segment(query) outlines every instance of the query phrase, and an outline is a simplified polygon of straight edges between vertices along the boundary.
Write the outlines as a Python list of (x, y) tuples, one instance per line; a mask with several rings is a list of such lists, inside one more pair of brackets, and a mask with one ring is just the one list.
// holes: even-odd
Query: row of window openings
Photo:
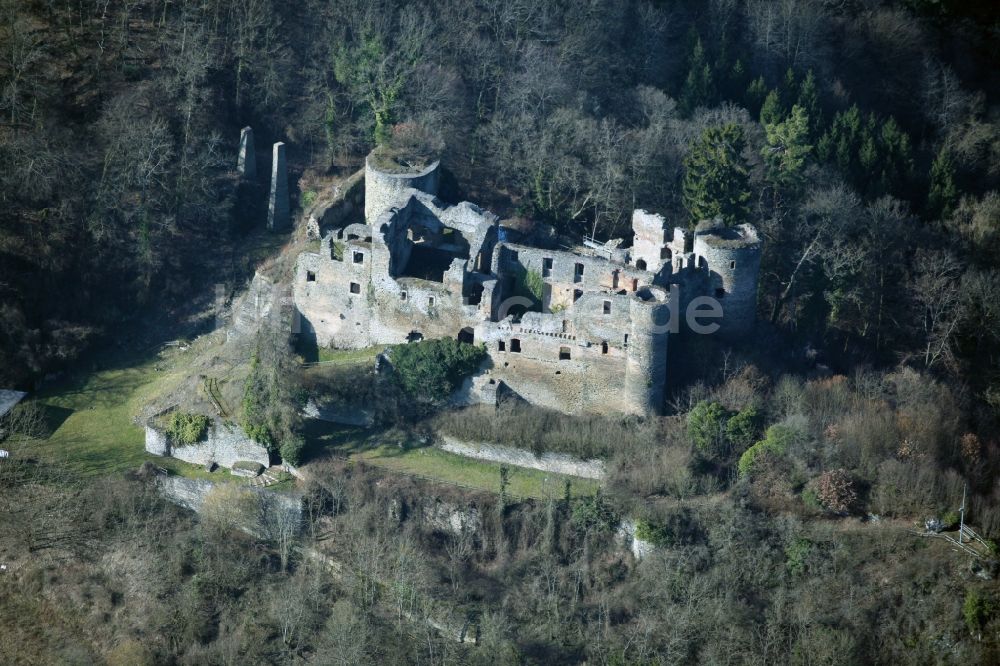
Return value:
[[(553, 258), (545, 257), (542, 262), (542, 277), (550, 277), (553, 267)], [(585, 265), (581, 263), (575, 263), (574, 268), (574, 282), (579, 283), (583, 281)], [(613, 272), (613, 288), (618, 289), (618, 271)], [(516, 263), (518, 260), (518, 251), (511, 251), (511, 263)], [(636, 265), (640, 270), (645, 270), (647, 265), (644, 260), (639, 260)], [(638, 279), (632, 279), (632, 291), (638, 290)], [(582, 295), (582, 291), (574, 291), (574, 303)], [(735, 262), (731, 262), (731, 268), (735, 268)]]
[[(360, 252), (353, 252), (353, 261), (355, 264), (359, 264), (363, 263), (364, 259), (364, 253)], [(307, 271), (307, 275), (306, 278), (307, 282), (316, 282), (316, 276), (315, 272), (311, 271)]]
[[(360, 294), (360, 284), (358, 283), (351, 282), (349, 286), (349, 290), (351, 294)], [(311, 272), (307, 272), (307, 281), (315, 281), (315, 274)], [(400, 300), (406, 301), (408, 297), (407, 291), (402, 291), (400, 294)], [(432, 307), (435, 303), (435, 297), (428, 297), (428, 305)]]
[[(680, 271), (683, 267), (683, 257), (678, 257), (676, 261), (676, 269)], [(636, 264), (637, 268), (644, 270), (646, 269), (646, 262), (642, 260), (638, 260)], [(735, 270), (736, 266), (736, 261), (731, 259), (729, 266), (730, 270)], [(707, 266), (702, 258), (702, 266)]]
[[(360, 294), (360, 284), (352, 282), (350, 285), (350, 293), (355, 294)], [(606, 300), (603, 303), (603, 314), (611, 314), (611, 302)], [(307, 281), (315, 281), (315, 273), (307, 270)], [(402, 301), (406, 301), (408, 297), (407, 291), (400, 291), (400, 298)], [(574, 292), (574, 302), (583, 294), (578, 290)], [(433, 306), (435, 302), (434, 297), (428, 297), (428, 305)]]
[[(522, 351), (520, 338), (512, 338), (510, 341), (510, 351), (513, 353), (519, 353)], [(559, 352), (559, 360), (571, 360), (571, 352), (569, 347), (562, 346)], [(609, 348), (608, 342), (604, 341), (601, 344), (601, 354), (608, 354)], [(506, 342), (501, 339), (498, 343), (498, 351), (506, 351)], [(626, 344), (628, 336), (626, 334)]]

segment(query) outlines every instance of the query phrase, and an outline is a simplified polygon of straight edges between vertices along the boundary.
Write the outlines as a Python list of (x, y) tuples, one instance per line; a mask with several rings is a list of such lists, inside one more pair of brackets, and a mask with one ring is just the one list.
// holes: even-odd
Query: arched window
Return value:
[(647, 270), (647, 263), (644, 259), (640, 259), (636, 261), (636, 267), (640, 270)]

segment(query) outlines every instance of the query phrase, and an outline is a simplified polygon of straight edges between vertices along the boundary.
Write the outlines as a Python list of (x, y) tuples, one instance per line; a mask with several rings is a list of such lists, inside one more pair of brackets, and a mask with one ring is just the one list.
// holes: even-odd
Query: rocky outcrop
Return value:
[(374, 424), (374, 416), (370, 411), (355, 407), (344, 407), (336, 405), (322, 405), (310, 398), (302, 411), (303, 416), (314, 419), (344, 425), (369, 428)]
[(649, 541), (643, 540), (636, 535), (637, 531), (637, 523), (633, 520), (629, 519), (622, 522), (619, 527), (616, 536), (622, 544), (629, 548), (636, 560), (642, 560), (653, 552), (656, 548), (655, 544)]

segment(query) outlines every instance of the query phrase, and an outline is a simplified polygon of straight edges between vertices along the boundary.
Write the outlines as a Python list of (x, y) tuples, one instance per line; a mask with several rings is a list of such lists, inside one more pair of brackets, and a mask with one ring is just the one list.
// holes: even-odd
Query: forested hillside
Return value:
[[(0, 0), (0, 388), (42, 389), (0, 425), (11, 463), (0, 460), (0, 575), (1, 655), (13, 663), (201, 663), (991, 664), (1000, 662), (1000, 438), (1000, 10), (989, 0), (416, 0)], [(274, 331), (258, 336), (246, 386), (230, 386), (232, 417), (277, 455), (304, 461), (305, 531), (295, 539), (239, 530), (258, 507), (221, 488), (198, 518), (169, 505), (153, 491), (154, 466), (121, 475), (143, 458), (132, 409), (160, 377), (190, 372), (188, 388), (213, 400), (234, 364), (194, 361), (214, 354), (209, 336), (100, 374), (102, 360), (149, 352), (134, 332), (155, 319), (170, 340), (191, 333), (211, 300), (240, 293), (267, 251), (286, 240), (263, 231), (270, 144), (287, 142), (293, 217), (319, 195), (308, 187), (354, 173), (374, 146), (410, 143), (443, 160), (442, 197), (477, 201), (520, 229), (600, 240), (629, 237), (632, 209), (645, 208), (682, 227), (710, 217), (757, 226), (764, 240), (755, 335), (734, 345), (706, 336), (674, 336), (666, 413), (646, 418), (571, 417), (520, 404), (453, 410), (445, 399), (482, 357), (465, 345), (423, 342), (396, 356), (398, 382), (370, 370), (377, 348), (330, 360), (328, 375), (307, 373)], [(426, 443), (432, 434), (602, 460), (604, 482), (538, 474), (511, 491), (510, 467), (454, 461)], [(300, 414), (307, 393), (345, 411), (369, 410), (374, 426), (313, 437)], [(240, 128), (256, 132), (259, 183), (240, 182), (235, 173)], [(96, 472), (103, 426), (130, 455), (111, 473)], [(967, 522), (983, 538), (964, 549), (943, 538)], [(54, 427), (83, 413), (80, 431), (42, 442)], [(637, 557), (620, 534), (626, 525), (651, 551)], [(468, 477), (444, 479), (446, 461)]]
[(759, 314), (835, 358), (891, 363), (901, 359), (964, 377), (981, 397), (996, 395), (997, 268), (998, 172), (996, 18), (991, 3), (766, 1), (549, 3), (532, 1), (419, 3), (351, 2), (10, 2), (3, 6), (2, 112), (3, 198), (0, 255), (2, 380), (19, 384), (60, 365), (142, 308), (187, 296), (220, 263), (227, 237), (260, 222), (254, 207), (236, 209), (232, 173), (239, 127), (254, 125), (260, 141), (287, 140), (294, 164), (334, 168), (356, 165), (377, 140), (414, 123), (442, 153), (460, 188), (506, 212), (601, 238), (624, 235), (631, 208), (642, 206), (681, 222), (717, 213), (758, 223), (768, 242)]

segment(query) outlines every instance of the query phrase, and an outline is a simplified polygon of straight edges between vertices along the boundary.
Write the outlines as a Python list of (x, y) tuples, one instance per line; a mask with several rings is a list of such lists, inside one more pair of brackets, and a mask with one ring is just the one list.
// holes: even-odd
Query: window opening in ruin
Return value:
[(360, 294), (360, 284), (358, 283), (351, 282), (350, 285), (350, 293), (355, 294)]
[(627, 347), (629, 339), (629, 334), (625, 333), (627, 334), (624, 334), (624, 346), (626, 346)]
[(641, 259), (640, 259), (636, 261), (636, 268), (640, 270), (646, 270), (647, 268), (647, 264), (645, 260)]
[(353, 260), (355, 264), (363, 263), (364, 259), (364, 253), (355, 251), (353, 254)]
[(435, 299), (432, 295), (431, 297), (428, 297), (428, 305), (429, 307), (433, 307), (435, 303)]
[(505, 341), (501, 340), (499, 341), (498, 342), (498, 351), (505, 351), (506, 349)]
[(612, 313), (611, 312), (611, 301), (607, 300), (603, 301), (603, 314), (607, 315)]
[(609, 346), (607, 341), (602, 341), (601, 346), (601, 353), (603, 354), (607, 354), (609, 349)]
[(619, 271), (615, 270), (612, 274), (612, 289), (619, 289)]
[(423, 335), (418, 331), (412, 330), (406, 337), (407, 342), (415, 342), (423, 340)]
[(715, 296), (716, 298), (720, 298), (724, 297), (726, 292), (725, 292), (724, 288), (715, 288)]
[(632, 291), (637, 291), (638, 289), (638, 279), (633, 279), (632, 282)]
[(518, 263), (519, 257), (518, 251), (511, 250), (509, 254), (509, 263), (514, 264)]
[(669, 260), (671, 257), (671, 250), (667, 247), (662, 247), (660, 255), (661, 260)]
[(736, 265), (736, 264), (735, 260), (731, 260), (733, 261), (730, 261), (730, 269), (735, 269)]
[(559, 360), (571, 360), (571, 355), (570, 348), (564, 346), (560, 347), (559, 354)]
[(574, 290), (573, 295), (573, 301), (574, 303), (580, 299), (584, 293), (580, 290)]
[(306, 276), (306, 281), (309, 282), (315, 282), (316, 280), (316, 274), (312, 271), (307, 271)]
[(406, 301), (407, 299), (407, 292), (405, 291), (401, 291), (400, 296), (400, 297), (402, 301)]
[(583, 278), (584, 272), (584, 264), (580, 263), (575, 263), (574, 272), (574, 282), (581, 282)]
[(521, 347), (520, 340), (516, 338), (512, 338), (511, 341), (510, 351), (514, 353), (521, 353)]
[(564, 319), (561, 323), (562, 333), (566, 333), (568, 329), (568, 321)]
[(474, 329), (470, 327), (463, 327), (459, 332), (457, 338), (459, 342), (470, 344), (474, 344)]
[(470, 290), (467, 300), (467, 305), (479, 305), (481, 302), (484, 289), (483, 285), (479, 284), (475, 284)]
[(548, 257), (543, 258), (542, 267), (542, 277), (550, 277), (553, 266), (553, 259)]

